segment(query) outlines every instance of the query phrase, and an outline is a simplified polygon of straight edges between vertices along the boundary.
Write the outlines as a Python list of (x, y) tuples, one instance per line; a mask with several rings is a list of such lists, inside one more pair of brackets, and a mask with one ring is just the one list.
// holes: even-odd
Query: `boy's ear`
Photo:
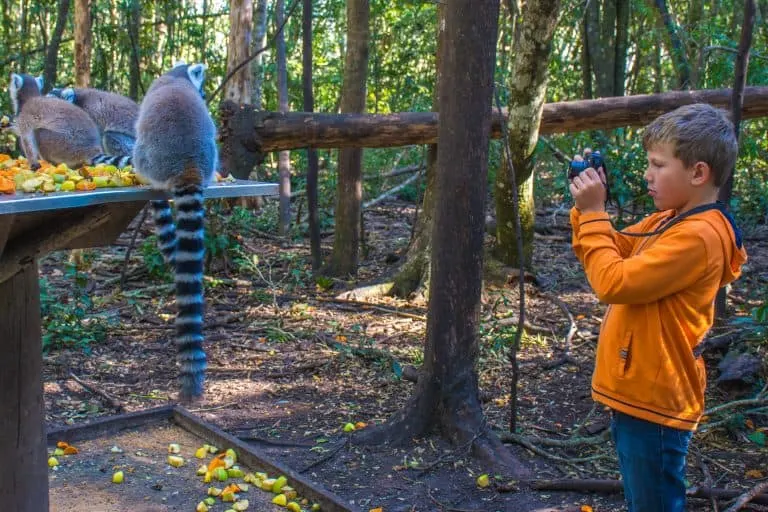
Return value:
[(711, 167), (707, 162), (699, 161), (694, 164), (693, 168), (693, 172), (691, 176), (691, 183), (695, 186), (700, 186), (705, 184), (709, 182), (714, 183), (714, 178), (713, 171)]

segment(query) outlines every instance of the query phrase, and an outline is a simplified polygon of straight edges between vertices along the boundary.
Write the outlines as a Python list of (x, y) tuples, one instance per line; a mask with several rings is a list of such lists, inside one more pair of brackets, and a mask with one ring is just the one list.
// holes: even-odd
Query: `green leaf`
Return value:
[(747, 434), (748, 439), (757, 445), (765, 447), (766, 445), (766, 436), (765, 432), (761, 431), (754, 431)]

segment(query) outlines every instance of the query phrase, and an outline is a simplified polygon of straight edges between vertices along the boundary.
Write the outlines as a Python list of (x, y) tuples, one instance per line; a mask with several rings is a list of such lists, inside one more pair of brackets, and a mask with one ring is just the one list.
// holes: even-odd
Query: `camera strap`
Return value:
[(702, 205), (696, 207), (670, 219), (661, 226), (652, 232), (635, 233), (631, 232), (619, 231), (617, 232), (623, 235), (633, 237), (648, 237), (660, 235), (675, 225), (687, 218), (700, 213), (715, 209), (719, 210), (726, 218), (730, 223), (735, 233), (737, 246), (741, 248), (742, 242), (742, 235), (740, 230), (736, 225), (735, 221), (731, 214), (727, 210), (724, 203), (718, 201)]

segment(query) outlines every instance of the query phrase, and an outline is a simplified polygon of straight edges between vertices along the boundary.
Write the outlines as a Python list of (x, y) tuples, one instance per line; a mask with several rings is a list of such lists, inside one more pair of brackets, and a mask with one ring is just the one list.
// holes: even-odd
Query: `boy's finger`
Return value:
[(599, 170), (599, 174), (602, 182), (605, 184), (607, 183), (607, 179), (606, 177), (604, 168), (601, 166)]
[(574, 162), (575, 161), (582, 161), (584, 160), (582, 156), (577, 154), (573, 157)]
[(569, 188), (571, 195), (575, 197), (578, 193), (578, 190), (574, 184), (570, 184), (572, 185), (569, 185)]

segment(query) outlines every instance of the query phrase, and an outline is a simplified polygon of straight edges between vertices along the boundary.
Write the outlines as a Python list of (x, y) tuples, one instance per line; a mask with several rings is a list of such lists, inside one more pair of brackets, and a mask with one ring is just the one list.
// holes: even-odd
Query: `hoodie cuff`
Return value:
[(610, 222), (610, 218), (607, 212), (590, 212), (580, 214), (578, 218), (579, 226), (579, 237), (594, 233), (610, 233), (612, 230), (612, 226)]

